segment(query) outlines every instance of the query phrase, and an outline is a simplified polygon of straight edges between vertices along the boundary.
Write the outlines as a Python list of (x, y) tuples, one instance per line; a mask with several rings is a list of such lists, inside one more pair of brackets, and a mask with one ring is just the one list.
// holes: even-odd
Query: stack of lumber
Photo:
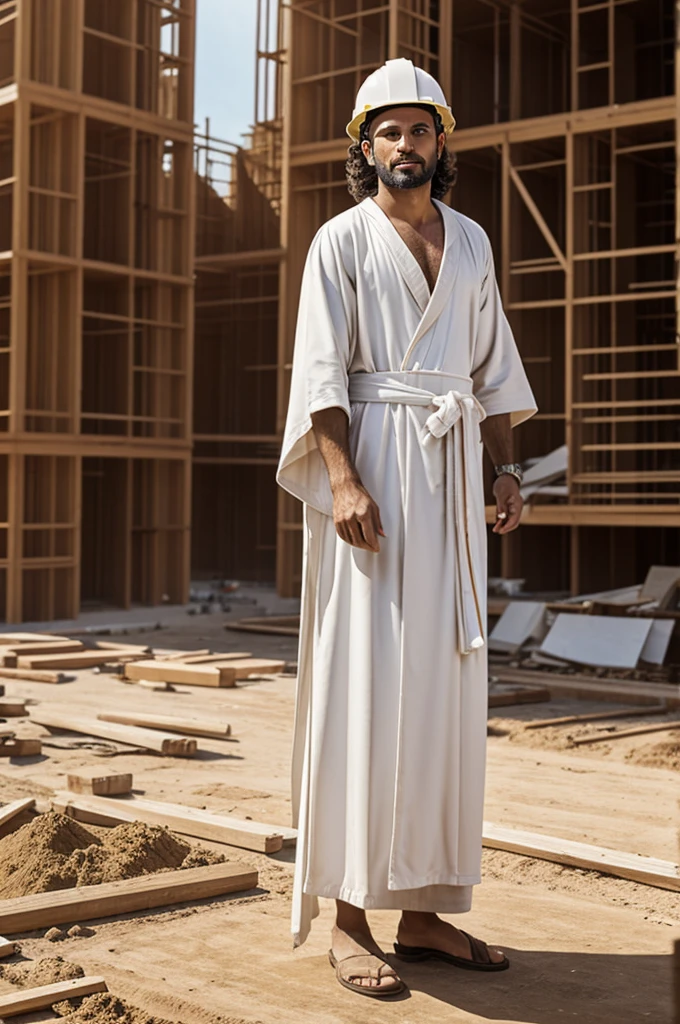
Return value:
[(144, 681), (213, 687), (234, 687), (237, 681), (246, 679), (254, 675), (275, 674), (284, 670), (285, 661), (266, 659), (258, 659), (247, 656), (232, 656), (228, 654), (222, 654), (216, 657), (211, 655), (203, 655), (208, 661), (188, 663), (184, 660), (164, 658), (139, 660), (125, 665), (125, 679), (132, 681)]
[(69, 792), (58, 792), (51, 799), (52, 808), (85, 824), (112, 826), (131, 821), (141, 821), (147, 824), (164, 826), (179, 834), (268, 854), (278, 852), (285, 846), (294, 845), (297, 835), (296, 830), (281, 826), (274, 826), (205, 811), (187, 806), (149, 800), (133, 796), (118, 798), (83, 796)]

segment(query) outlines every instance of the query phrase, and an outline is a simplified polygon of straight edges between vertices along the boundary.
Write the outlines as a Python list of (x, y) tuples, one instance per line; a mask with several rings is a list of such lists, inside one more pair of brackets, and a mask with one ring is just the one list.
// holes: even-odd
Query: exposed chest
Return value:
[(422, 269), (431, 292), (436, 282), (441, 264), (444, 242), (444, 232), (442, 222), (438, 219), (420, 232), (404, 221), (393, 220), (394, 226)]

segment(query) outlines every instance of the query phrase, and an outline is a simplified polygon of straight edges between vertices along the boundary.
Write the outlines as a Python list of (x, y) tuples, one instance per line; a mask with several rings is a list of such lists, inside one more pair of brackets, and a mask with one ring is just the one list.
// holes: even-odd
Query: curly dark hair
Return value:
[[(357, 203), (378, 193), (378, 177), (376, 169), (368, 163), (361, 149), (361, 143), (365, 140), (370, 141), (370, 124), (380, 111), (375, 111), (370, 118), (366, 118), (360, 128), (360, 141), (350, 144), (345, 169), (348, 190)], [(431, 182), (431, 196), (436, 199), (442, 199), (457, 182), (457, 158), (444, 147)], [(437, 136), (444, 130), (439, 114), (433, 113)]]

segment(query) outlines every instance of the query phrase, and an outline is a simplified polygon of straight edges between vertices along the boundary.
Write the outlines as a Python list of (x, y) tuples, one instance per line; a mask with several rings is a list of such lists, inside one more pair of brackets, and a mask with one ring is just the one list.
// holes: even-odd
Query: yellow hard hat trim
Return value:
[(356, 142), (360, 142), (360, 129), (368, 114), (375, 110), (389, 109), (401, 106), (420, 106), (433, 108), (440, 115), (445, 133), (449, 135), (453, 132), (456, 122), (449, 108), (435, 103), (426, 101), (420, 102), (411, 99), (402, 103), (396, 100), (374, 107), (366, 104), (363, 111), (355, 116), (349, 123), (346, 128), (347, 135)]

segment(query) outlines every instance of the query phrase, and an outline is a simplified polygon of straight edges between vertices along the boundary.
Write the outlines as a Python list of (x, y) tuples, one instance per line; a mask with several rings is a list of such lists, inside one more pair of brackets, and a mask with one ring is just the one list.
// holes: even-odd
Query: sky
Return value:
[(210, 133), (215, 137), (236, 143), (242, 143), (241, 135), (253, 123), (257, 0), (197, 0), (195, 108), (194, 119), (200, 131), (204, 130), (206, 116), (210, 118)]

